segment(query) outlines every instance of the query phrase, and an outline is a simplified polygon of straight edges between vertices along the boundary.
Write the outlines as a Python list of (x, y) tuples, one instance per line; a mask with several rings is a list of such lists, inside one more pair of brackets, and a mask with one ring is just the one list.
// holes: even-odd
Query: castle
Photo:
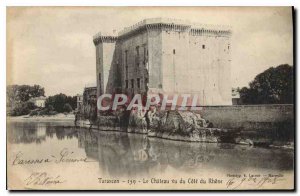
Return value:
[(151, 19), (146, 19), (130, 27), (124, 29), (117, 35), (105, 35), (98, 33), (93, 38), (96, 49), (97, 97), (105, 93), (124, 93), (130, 95), (138, 93), (143, 94), (151, 93), (172, 94), (190, 94), (197, 95), (200, 100), (199, 105), (232, 105), (231, 90), (231, 49), (230, 43), (231, 31), (229, 27), (224, 26), (193, 24), (188, 21), (162, 18), (155, 18)]

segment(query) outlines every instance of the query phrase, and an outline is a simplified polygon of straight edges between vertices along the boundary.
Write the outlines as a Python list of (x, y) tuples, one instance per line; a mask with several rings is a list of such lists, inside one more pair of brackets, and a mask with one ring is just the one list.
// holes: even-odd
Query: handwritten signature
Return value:
[(276, 185), (279, 181), (283, 181), (284, 180), (283, 177), (273, 176), (268, 175), (264, 175), (264, 176), (255, 177), (251, 176), (247, 177), (233, 177), (229, 179), (226, 183), (227, 188), (234, 189), (236, 189), (240, 187), (244, 184), (246, 184), (249, 186), (253, 186), (253, 188), (260, 188), (265, 185), (270, 184)]
[(23, 152), (18, 152), (14, 158), (12, 165), (27, 165), (34, 164), (53, 163), (57, 163), (55, 164), (64, 163), (73, 163), (86, 162), (84, 163), (91, 162), (96, 162), (92, 160), (88, 160), (88, 158), (87, 157), (83, 157), (77, 158), (79, 157), (74, 157), (74, 152), (70, 151), (66, 148), (63, 148), (59, 153), (58, 155), (50, 155), (49, 157), (45, 158), (27, 159), (23, 158), (24, 156)]
[(48, 173), (44, 172), (33, 172), (29, 177), (24, 180), (26, 183), (26, 185), (37, 185), (46, 186), (60, 184), (65, 182), (65, 180), (62, 180), (60, 175), (58, 175), (54, 177), (49, 175)]

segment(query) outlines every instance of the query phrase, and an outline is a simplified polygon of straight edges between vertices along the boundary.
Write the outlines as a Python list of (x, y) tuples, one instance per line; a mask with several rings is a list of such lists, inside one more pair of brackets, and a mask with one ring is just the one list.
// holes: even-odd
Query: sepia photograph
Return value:
[(7, 190), (151, 190), (237, 191), (278, 190), (295, 191), (295, 89), (294, 24), (295, 10), (292, 6), (270, 7), (139, 7), (95, 6), (91, 7), (7, 6), (6, 11), (6, 148)]

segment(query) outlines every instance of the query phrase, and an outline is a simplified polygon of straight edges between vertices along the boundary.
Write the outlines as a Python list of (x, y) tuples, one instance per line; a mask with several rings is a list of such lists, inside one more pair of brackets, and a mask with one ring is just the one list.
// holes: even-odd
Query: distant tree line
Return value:
[(276, 67), (272, 67), (257, 75), (252, 82), (249, 83), (249, 88), (244, 87), (239, 91), (242, 104), (293, 104), (294, 100), (294, 72), (293, 67), (287, 64), (283, 64)]
[(34, 115), (54, 115), (54, 114), (67, 112), (68, 113), (76, 109), (76, 103), (77, 99), (76, 96), (68, 96), (62, 93), (52, 96), (48, 97), (45, 102), (45, 108), (39, 108), (35, 106), (31, 99), (45, 95), (45, 89), (39, 85), (32, 85), (34, 86), (26, 85), (8, 85), (6, 90), (7, 98), (7, 114), (12, 116), (29, 115), (27, 114)]
[(54, 110), (59, 113), (65, 112), (69, 112), (75, 109), (76, 109), (77, 101), (77, 97), (75, 96), (67, 96), (64, 94), (61, 93), (53, 96), (49, 96), (45, 102), (46, 108), (49, 107), (53, 107)]
[(32, 85), (34, 86), (26, 85), (8, 85), (7, 88), (6, 92), (7, 96), (7, 111), (8, 115), (16, 116), (29, 114), (32, 110), (36, 108), (36, 107), (33, 102), (29, 100), (36, 97), (44, 96), (45, 93), (44, 88), (39, 85)]

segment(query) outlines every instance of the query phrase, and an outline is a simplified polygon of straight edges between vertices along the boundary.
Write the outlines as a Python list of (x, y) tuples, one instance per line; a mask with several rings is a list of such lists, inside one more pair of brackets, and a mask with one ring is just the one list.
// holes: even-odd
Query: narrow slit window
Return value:
[(137, 87), (140, 88), (140, 78), (137, 78)]

